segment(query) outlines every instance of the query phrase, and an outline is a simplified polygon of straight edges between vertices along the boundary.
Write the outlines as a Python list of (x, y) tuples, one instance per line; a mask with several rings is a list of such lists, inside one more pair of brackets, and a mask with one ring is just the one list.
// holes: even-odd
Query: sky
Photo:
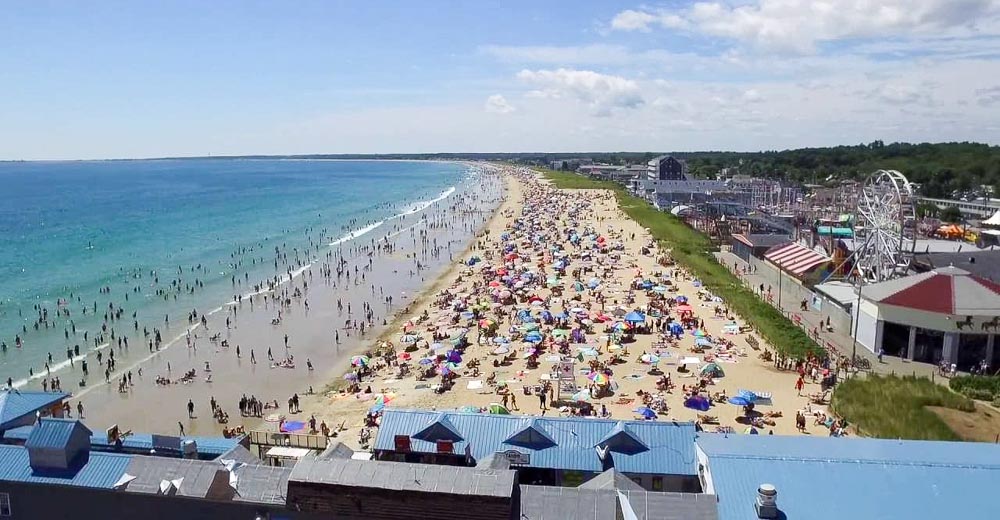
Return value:
[(725, 0), (656, 2), (468, 0), (372, 1), (197, 1), (146, 2), (11, 0), (0, 11), (0, 159), (73, 159), (258, 154), (359, 153), (764, 150), (882, 141), (974, 141), (1000, 144), (1000, 0)]

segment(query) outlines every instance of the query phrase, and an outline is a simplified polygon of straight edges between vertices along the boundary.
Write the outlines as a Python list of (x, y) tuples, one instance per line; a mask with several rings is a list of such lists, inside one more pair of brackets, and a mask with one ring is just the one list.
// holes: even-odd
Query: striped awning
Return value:
[(795, 242), (778, 246), (765, 253), (764, 257), (784, 270), (798, 277), (821, 264), (830, 261), (831, 258), (805, 246)]

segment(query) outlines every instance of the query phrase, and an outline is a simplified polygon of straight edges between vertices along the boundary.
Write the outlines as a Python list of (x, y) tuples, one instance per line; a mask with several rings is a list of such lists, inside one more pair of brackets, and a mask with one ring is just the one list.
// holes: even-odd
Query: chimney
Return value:
[(779, 517), (779, 512), (776, 504), (777, 492), (776, 488), (771, 484), (764, 483), (759, 486), (757, 492), (757, 497), (754, 505), (758, 519), (775, 519)]

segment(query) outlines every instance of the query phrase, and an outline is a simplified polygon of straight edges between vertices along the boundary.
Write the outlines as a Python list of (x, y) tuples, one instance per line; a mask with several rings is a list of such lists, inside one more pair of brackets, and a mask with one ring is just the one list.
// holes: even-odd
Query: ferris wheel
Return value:
[(894, 170), (879, 170), (868, 178), (858, 196), (854, 220), (854, 250), (848, 261), (852, 262), (852, 271), (859, 283), (876, 283), (898, 277), (906, 274), (912, 262), (916, 243), (916, 222), (915, 199), (911, 185), (903, 174)]

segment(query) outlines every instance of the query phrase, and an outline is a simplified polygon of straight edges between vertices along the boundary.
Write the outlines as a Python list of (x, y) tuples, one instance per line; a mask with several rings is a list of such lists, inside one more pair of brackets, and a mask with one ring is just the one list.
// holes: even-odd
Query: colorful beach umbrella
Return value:
[(588, 377), (593, 383), (600, 385), (604, 385), (609, 384), (610, 380), (607, 375), (602, 372), (592, 372)]
[(370, 359), (366, 356), (360, 355), (351, 357), (351, 363), (353, 366), (362, 367), (366, 366), (370, 363)]

